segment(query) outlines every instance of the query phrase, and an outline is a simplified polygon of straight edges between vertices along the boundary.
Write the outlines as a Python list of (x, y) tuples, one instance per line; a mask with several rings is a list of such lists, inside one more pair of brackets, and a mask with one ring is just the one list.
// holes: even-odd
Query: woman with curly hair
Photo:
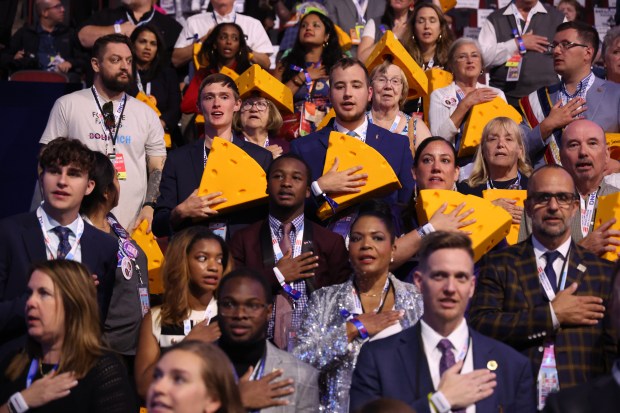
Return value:
[(283, 58), (276, 67), (274, 75), (293, 91), (296, 114), (302, 112), (306, 103), (314, 105), (317, 111), (326, 113), (331, 106), (329, 102), (329, 90), (328, 75), (331, 68), (343, 55), (333, 23), (328, 17), (318, 11), (314, 10), (304, 14), (299, 23), (299, 30), (297, 39), (293, 47), (285, 53)]
[(408, 28), (403, 37), (402, 43), (417, 63), (425, 70), (434, 67), (444, 67), (448, 62), (448, 52), (453, 40), (453, 36), (448, 23), (441, 9), (433, 3), (419, 3), (415, 8), (412, 16), (409, 21)]
[(199, 87), (202, 81), (208, 74), (219, 73), (223, 65), (239, 74), (241, 74), (253, 64), (250, 58), (251, 51), (247, 45), (244, 33), (240, 26), (235, 23), (219, 23), (212, 31), (205, 40), (199, 53), (199, 59), (207, 65), (196, 72), (184, 94), (181, 104), (181, 111), (184, 113), (199, 113), (196, 103), (198, 99), (198, 93)]
[(162, 274), (164, 285), (164, 292), (161, 306), (153, 307), (143, 320), (140, 330), (140, 334), (136, 356), (135, 375), (138, 393), (144, 398), (152, 378), (153, 368), (160, 355), (161, 350), (187, 338), (211, 343), (219, 338), (221, 332), (215, 319), (217, 313), (217, 305), (214, 293), (222, 277), (230, 271), (233, 261), (223, 240), (205, 227), (197, 226), (181, 231), (173, 237), (167, 249)]

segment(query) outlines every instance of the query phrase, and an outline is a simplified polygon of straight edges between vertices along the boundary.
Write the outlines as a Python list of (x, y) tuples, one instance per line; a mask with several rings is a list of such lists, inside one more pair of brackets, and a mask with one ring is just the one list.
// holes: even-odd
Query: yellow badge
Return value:
[(491, 360), (487, 362), (487, 369), (492, 370), (490, 371), (495, 371), (497, 369), (498, 365), (498, 364), (495, 360)]

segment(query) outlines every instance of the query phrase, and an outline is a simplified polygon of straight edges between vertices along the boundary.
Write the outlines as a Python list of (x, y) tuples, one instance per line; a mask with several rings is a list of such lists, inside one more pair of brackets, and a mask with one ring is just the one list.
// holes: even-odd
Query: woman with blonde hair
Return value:
[(217, 313), (217, 304), (214, 294), (221, 278), (231, 270), (232, 259), (223, 240), (205, 227), (194, 226), (175, 234), (167, 248), (162, 274), (164, 286), (162, 305), (153, 308), (147, 313), (142, 322), (136, 355), (135, 376), (138, 393), (144, 398), (152, 378), (152, 370), (161, 353), (161, 349), (177, 343), (186, 338), (208, 342), (216, 341), (221, 335), (216, 319)]
[[(481, 142), (474, 157), (472, 170), (468, 180), (459, 185), (459, 191), (466, 194), (481, 196), (484, 189), (526, 189), (528, 180), (532, 170), (526, 153), (523, 134), (519, 125), (510, 118), (498, 117), (489, 122), (483, 130)], [(523, 208), (514, 205), (516, 201), (502, 198), (493, 202), (505, 209), (513, 216), (513, 223), (520, 223)]]
[[(242, 413), (246, 411), (242, 405), (238, 389), (233, 372), (232, 364), (224, 352), (215, 345), (193, 340), (185, 340), (170, 348), (158, 362), (154, 370), (154, 377), (148, 391), (147, 406), (149, 412), (157, 412), (161, 406), (166, 412), (191, 413)], [(175, 380), (180, 371), (185, 381), (183, 386), (174, 386)]]
[(123, 413), (135, 409), (133, 393), (123, 365), (113, 354), (105, 349), (101, 339), (101, 325), (96, 297), (96, 289), (90, 272), (83, 264), (68, 260), (52, 260), (34, 266), (28, 284), (29, 295), (25, 307), (28, 336), (25, 349), (1, 365), (0, 390), (0, 412), (4, 413), (32, 409), (38, 412), (52, 412), (65, 411), (91, 413)]
[(386, 59), (383, 63), (373, 69), (371, 76), (371, 84), (373, 88), (371, 107), (367, 115), (370, 122), (387, 129), (391, 132), (408, 136), (411, 150), (413, 155), (416, 146), (423, 140), (431, 136), (428, 128), (420, 118), (411, 116), (403, 112), (402, 109), (406, 101), (409, 87), (405, 74), (400, 67), (392, 63), (390, 59)]

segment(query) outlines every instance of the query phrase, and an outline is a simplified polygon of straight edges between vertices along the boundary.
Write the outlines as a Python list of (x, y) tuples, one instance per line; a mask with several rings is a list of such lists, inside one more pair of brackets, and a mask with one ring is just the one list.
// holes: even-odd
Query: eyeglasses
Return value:
[(547, 193), (549, 192), (533, 192), (535, 193), (528, 194), (528, 198), (533, 204), (542, 206), (550, 203), (552, 198), (555, 198), (556, 202), (561, 206), (568, 206), (577, 200), (577, 195), (573, 193), (569, 192)]
[(397, 77), (393, 78), (387, 78), (382, 76), (374, 79), (375, 83), (383, 85), (387, 83), (391, 83), (392, 86), (397, 87), (402, 85), (403, 84), (402, 79)]
[(116, 125), (116, 122), (113, 111), (113, 104), (111, 101), (106, 103), (102, 106), (102, 110), (104, 119), (104, 124), (106, 128), (106, 129), (111, 130), (115, 129)]
[(259, 100), (255, 101), (245, 101), (242, 106), (241, 111), (245, 112), (251, 110), (251, 108), (255, 106), (258, 111), (262, 111), (266, 110), (268, 106), (268, 102), (265, 100)]
[(223, 300), (218, 303), (218, 307), (220, 315), (225, 317), (229, 317), (235, 315), (241, 308), (246, 315), (247, 316), (257, 316), (263, 309), (267, 308), (268, 305), (264, 303), (254, 302), (252, 301), (244, 303), (239, 303), (235, 301), (231, 300)]
[(560, 47), (560, 50), (563, 51), (576, 47), (583, 47), (587, 48), (591, 46), (583, 44), (567, 41), (563, 41), (561, 42), (553, 42), (548, 45), (547, 48), (548, 53), (553, 53), (556, 47)]

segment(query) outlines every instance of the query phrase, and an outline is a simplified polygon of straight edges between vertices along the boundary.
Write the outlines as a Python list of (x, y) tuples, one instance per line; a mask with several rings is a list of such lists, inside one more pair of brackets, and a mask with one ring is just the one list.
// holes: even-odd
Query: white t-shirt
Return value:
[(188, 46), (194, 43), (194, 34), (200, 38), (206, 34), (219, 23), (228, 22), (233, 22), (240, 26), (246, 37), (246, 43), (254, 52), (265, 53), (269, 55), (272, 53), (273, 47), (267, 34), (260, 21), (252, 17), (234, 12), (234, 11), (225, 16), (220, 16), (214, 12), (210, 13), (203, 13), (192, 16), (187, 19), (179, 36), (174, 48), (180, 48)]
[[(130, 228), (141, 208), (145, 198), (147, 186), (147, 169), (146, 156), (166, 156), (163, 128), (155, 112), (145, 104), (127, 94), (127, 101), (116, 143), (116, 153), (122, 153), (126, 168), (127, 180), (120, 180), (120, 194), (119, 205), (112, 211), (123, 227)], [(46, 144), (58, 137), (67, 137), (79, 140), (91, 149), (105, 154), (107, 145), (108, 153), (112, 153), (112, 142), (107, 140), (109, 135), (105, 133), (101, 114), (90, 87), (61, 97), (55, 103), (51, 111), (46, 128), (40, 140), (40, 144)], [(114, 112), (115, 114), (123, 98), (114, 102)], [(99, 101), (102, 106), (107, 101), (99, 95)]]

